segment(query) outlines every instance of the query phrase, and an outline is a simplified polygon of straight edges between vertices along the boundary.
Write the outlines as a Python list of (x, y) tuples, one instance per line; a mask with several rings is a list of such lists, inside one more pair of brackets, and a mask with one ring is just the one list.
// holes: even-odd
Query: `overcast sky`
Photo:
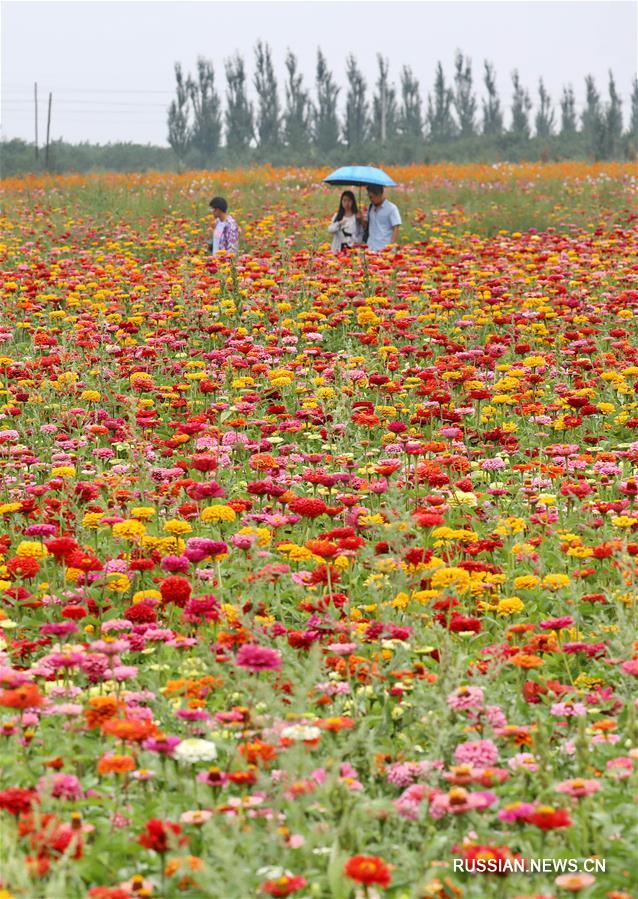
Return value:
[(432, 84), (436, 62), (440, 59), (450, 76), (457, 47), (472, 58), (477, 92), (481, 95), (483, 59), (495, 62), (502, 101), (509, 106), (511, 72), (516, 66), (534, 101), (540, 75), (553, 98), (558, 100), (562, 86), (571, 81), (580, 107), (584, 98), (584, 76), (593, 73), (601, 92), (606, 93), (608, 68), (612, 68), (628, 116), (629, 95), (636, 68), (638, 6), (630, 0), (477, 0), (410, 2), (273, 2), (180, 2), (153, 0), (149, 2), (56, 2), (2, 1), (2, 126), (4, 137), (34, 138), (33, 82), (38, 81), (40, 141), (46, 129), (46, 102), (49, 90), (53, 93), (52, 139), (106, 141), (123, 140), (166, 145), (166, 108), (174, 93), (173, 63), (180, 61), (186, 71), (194, 70), (198, 54), (214, 59), (219, 89), (224, 90), (223, 61), (236, 50), (245, 55), (252, 81), (254, 45), (259, 37), (271, 43), (280, 80), (287, 47), (297, 53), (306, 81), (313, 81), (317, 46), (322, 48), (339, 84), (345, 85), (345, 57), (353, 50), (370, 83), (375, 77), (377, 51), (389, 58), (394, 78), (405, 63), (413, 67), (425, 96)]

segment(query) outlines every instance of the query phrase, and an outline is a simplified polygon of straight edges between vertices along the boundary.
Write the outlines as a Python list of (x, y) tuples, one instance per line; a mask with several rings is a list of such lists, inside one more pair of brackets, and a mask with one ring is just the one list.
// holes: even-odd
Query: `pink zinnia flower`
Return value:
[(398, 787), (407, 787), (420, 777), (424, 776), (431, 769), (431, 763), (427, 761), (422, 762), (412, 762), (396, 763), (389, 765), (386, 769), (386, 775), (388, 783)]
[(357, 647), (357, 643), (333, 643), (326, 646), (326, 649), (336, 655), (340, 655), (344, 656), (353, 653)]
[(79, 800), (83, 795), (83, 790), (80, 782), (76, 776), (68, 774), (60, 773), (41, 777), (38, 782), (37, 789), (40, 794), (50, 792), (54, 798), (61, 798), (69, 800)]
[(231, 542), (237, 549), (246, 550), (250, 549), (257, 539), (257, 536), (253, 534), (236, 534), (231, 537)]
[(560, 630), (571, 626), (575, 622), (572, 616), (564, 616), (558, 618), (546, 620), (539, 623), (540, 628), (546, 630)]
[(484, 713), (492, 728), (504, 727), (507, 723), (506, 717), (501, 709), (498, 705), (489, 705), (485, 707)]
[(449, 813), (458, 814), (474, 810), (482, 810), (492, 805), (497, 799), (497, 795), (489, 791), (470, 792), (461, 787), (455, 787), (446, 793), (438, 793), (431, 798), (429, 809), (432, 817), (437, 819)]
[(551, 713), (556, 716), (575, 717), (584, 717), (587, 713), (586, 707), (583, 703), (561, 702), (552, 704)]
[(462, 764), (467, 763), (481, 767), (488, 767), (494, 764), (498, 758), (498, 750), (494, 743), (490, 740), (478, 740), (476, 741), (471, 741), (458, 745), (454, 753), (454, 758), (457, 763)]
[(532, 773), (538, 771), (538, 765), (534, 756), (529, 753), (518, 753), (508, 761), (508, 766), (514, 771), (522, 769)]
[(421, 784), (414, 784), (406, 789), (397, 800), (394, 800), (393, 804), (400, 816), (409, 820), (417, 820), (419, 816), (421, 803), (432, 793), (431, 789)]
[(465, 686), (458, 688), (448, 695), (447, 702), (450, 707), (456, 710), (464, 710), (481, 706), (484, 700), (484, 692), (480, 687), (472, 686)]
[(633, 760), (629, 757), (619, 757), (608, 761), (606, 766), (609, 774), (616, 779), (625, 779), (631, 776), (633, 769)]
[(255, 644), (245, 644), (239, 648), (236, 658), (236, 665), (241, 668), (254, 672), (269, 670), (280, 670), (282, 665), (282, 659), (280, 653), (273, 649)]
[(587, 796), (599, 791), (601, 786), (599, 781), (594, 779), (579, 779), (577, 778), (564, 781), (557, 785), (556, 790), (560, 792), (576, 798)]
[(529, 803), (517, 802), (504, 807), (502, 810), (498, 812), (498, 818), (502, 821), (509, 823), (513, 823), (521, 820), (525, 820), (534, 810), (534, 806)]
[(502, 458), (494, 457), (496, 458), (486, 459), (480, 464), (480, 468), (485, 471), (496, 470), (501, 470), (506, 468), (506, 463)]

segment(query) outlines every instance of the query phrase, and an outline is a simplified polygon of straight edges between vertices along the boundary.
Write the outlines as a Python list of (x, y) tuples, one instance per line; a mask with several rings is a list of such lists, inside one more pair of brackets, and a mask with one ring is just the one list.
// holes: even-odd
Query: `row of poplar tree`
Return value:
[(591, 75), (585, 79), (585, 106), (579, 113), (572, 86), (564, 88), (557, 108), (540, 79), (534, 113), (530, 93), (522, 85), (517, 71), (513, 71), (508, 121), (497, 91), (494, 65), (485, 60), (483, 70), (484, 96), (479, 105), (474, 89), (471, 59), (457, 51), (453, 77), (449, 82), (439, 61), (432, 89), (424, 105), (418, 81), (409, 65), (401, 68), (399, 88), (391, 81), (388, 61), (379, 54), (377, 78), (370, 98), (366, 80), (353, 54), (346, 59), (347, 84), (342, 116), (337, 112), (342, 93), (320, 49), (317, 54), (314, 92), (305, 86), (295, 53), (287, 52), (283, 104), (269, 44), (259, 41), (255, 48), (254, 88), (256, 103), (249, 98), (247, 70), (243, 58), (238, 54), (225, 61), (225, 109), (217, 85), (212, 61), (199, 57), (195, 76), (185, 75), (179, 62), (175, 65), (176, 95), (168, 110), (168, 142), (181, 162), (210, 166), (229, 161), (240, 163), (255, 157), (261, 161), (303, 163), (316, 159), (340, 161), (346, 148), (350, 160), (409, 163), (437, 158), (457, 158), (496, 149), (501, 155), (524, 158), (524, 148), (532, 142), (543, 143), (555, 157), (586, 156), (601, 159), (635, 156), (638, 140), (638, 79), (634, 79), (627, 131), (623, 128), (622, 101), (610, 71), (606, 97), (602, 97)]

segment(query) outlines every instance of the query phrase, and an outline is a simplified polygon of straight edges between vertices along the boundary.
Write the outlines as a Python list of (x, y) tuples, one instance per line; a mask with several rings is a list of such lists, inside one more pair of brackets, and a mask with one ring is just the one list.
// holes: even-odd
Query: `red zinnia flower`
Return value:
[(80, 832), (70, 824), (61, 822), (54, 815), (44, 815), (38, 821), (39, 830), (34, 827), (31, 831), (30, 842), (31, 847), (37, 851), (38, 859), (47, 859), (51, 857), (59, 857), (68, 852), (73, 859), (81, 859), (83, 852), (83, 843)]
[(63, 618), (73, 620), (80, 620), (88, 615), (88, 611), (84, 606), (77, 604), (69, 604), (63, 607), (61, 614)]
[(194, 469), (201, 472), (208, 472), (216, 470), (218, 463), (217, 457), (214, 454), (202, 453), (191, 458), (191, 464)]
[(125, 889), (118, 887), (112, 887), (99, 886), (90, 888), (88, 894), (89, 899), (131, 899), (131, 894)]
[(17, 576), (23, 579), (27, 580), (37, 576), (40, 571), (40, 565), (37, 559), (30, 557), (22, 557), (18, 556), (8, 560), (5, 564), (9, 572), (13, 577)]
[(520, 855), (513, 855), (508, 846), (503, 847), (499, 846), (478, 844), (465, 849), (463, 853), (464, 860), (468, 862), (474, 862), (477, 860), (492, 862), (491, 870), (498, 874), (508, 874), (508, 869), (505, 863), (509, 860), (514, 859), (520, 859)]
[(32, 790), (21, 788), (10, 788), (0, 792), (0, 809), (3, 809), (14, 815), (25, 814), (29, 812), (33, 803), (37, 798), (36, 793)]
[(127, 608), (124, 613), (124, 617), (133, 623), (141, 624), (144, 623), (153, 623), (157, 621), (157, 616), (152, 605), (150, 603), (142, 601)]
[(260, 891), (276, 897), (285, 897), (301, 889), (307, 885), (307, 880), (302, 876), (290, 876), (284, 875), (279, 878), (268, 880), (261, 884)]
[(64, 561), (69, 567), (78, 569), (86, 573), (92, 571), (98, 571), (102, 570), (103, 566), (99, 560), (89, 553), (79, 549), (70, 552), (65, 555)]
[(293, 512), (307, 518), (314, 519), (326, 513), (328, 508), (325, 502), (319, 499), (299, 497), (296, 497), (288, 503), (288, 508)]
[(180, 607), (184, 607), (190, 598), (192, 590), (190, 582), (185, 578), (177, 576), (168, 576), (162, 583), (160, 587), (160, 593), (165, 604), (171, 602)]
[(61, 537), (45, 541), (45, 545), (48, 551), (57, 561), (61, 561), (70, 553), (79, 548), (77, 543), (73, 538), (67, 537)]
[(344, 872), (349, 878), (367, 886), (375, 884), (385, 888), (389, 886), (391, 881), (391, 868), (378, 856), (357, 855), (350, 858), (346, 863), (344, 868)]
[(526, 819), (528, 823), (532, 824), (544, 831), (571, 826), (572, 822), (568, 811), (564, 809), (556, 809), (550, 806), (538, 806)]
[(184, 845), (187, 841), (187, 837), (182, 837), (178, 840), (175, 839), (181, 834), (182, 830), (181, 825), (168, 821), (163, 821), (159, 819), (153, 818), (148, 820), (145, 826), (145, 831), (139, 836), (138, 841), (144, 847), (150, 849), (164, 855), (169, 850), (171, 843), (177, 842), (180, 845)]

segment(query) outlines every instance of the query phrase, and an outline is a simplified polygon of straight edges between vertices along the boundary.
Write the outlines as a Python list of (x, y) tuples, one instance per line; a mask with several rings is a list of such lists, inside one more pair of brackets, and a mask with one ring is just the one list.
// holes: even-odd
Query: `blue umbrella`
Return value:
[(386, 187), (396, 187), (397, 185), (383, 170), (369, 166), (344, 166), (336, 170), (324, 179), (324, 183), (341, 186), (354, 185), (362, 186), (375, 185)]

